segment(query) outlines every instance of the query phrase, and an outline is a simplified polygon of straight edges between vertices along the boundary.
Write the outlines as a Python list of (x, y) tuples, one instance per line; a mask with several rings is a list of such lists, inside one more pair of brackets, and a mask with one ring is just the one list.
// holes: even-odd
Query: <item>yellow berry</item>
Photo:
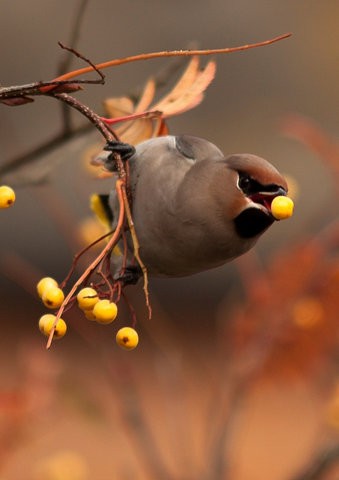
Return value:
[(83, 310), (92, 310), (95, 305), (98, 301), (99, 300), (97, 292), (95, 289), (88, 287), (81, 289), (77, 295), (77, 299), (79, 308)]
[(286, 219), (292, 216), (294, 207), (294, 203), (292, 199), (286, 196), (278, 196), (273, 199), (273, 200), (271, 204), (271, 211), (273, 216), (278, 220)]
[(39, 320), (39, 329), (41, 333), (44, 333), (44, 329), (45, 325), (48, 321), (52, 319), (54, 322), (55, 318), (55, 315), (51, 314), (46, 314), (42, 316), (41, 316)]
[(14, 204), (16, 196), (14, 191), (11, 187), (3, 185), (4, 186), (0, 186), (0, 208), (4, 209), (9, 207), (13, 204)]
[(42, 299), (43, 302), (46, 307), (51, 309), (55, 309), (60, 307), (64, 299), (64, 294), (62, 290), (58, 287), (51, 287), (49, 288), (43, 292)]
[(58, 287), (58, 284), (55, 279), (54, 279), (50, 277), (44, 277), (38, 282), (37, 287), (37, 291), (40, 298), (42, 298), (43, 293), (52, 287)]
[(102, 300), (99, 300), (95, 305), (93, 309), (93, 313), (98, 323), (107, 324), (111, 323), (116, 317), (117, 315), (117, 305), (114, 303), (106, 299)]
[(94, 316), (93, 310), (83, 310), (85, 316), (88, 320), (95, 321), (96, 319), (95, 314)]
[[(55, 315), (51, 314), (44, 314), (39, 320), (39, 328), (40, 330), (45, 336), (49, 336), (52, 330), (56, 317)], [(59, 318), (56, 324), (53, 337), (57, 339), (61, 338), (65, 335), (67, 330), (67, 326), (65, 322), (62, 318)]]
[(116, 341), (118, 345), (127, 350), (131, 350), (135, 348), (138, 344), (139, 340), (138, 333), (133, 328), (129, 327), (124, 327), (120, 329), (119, 330), (116, 335)]

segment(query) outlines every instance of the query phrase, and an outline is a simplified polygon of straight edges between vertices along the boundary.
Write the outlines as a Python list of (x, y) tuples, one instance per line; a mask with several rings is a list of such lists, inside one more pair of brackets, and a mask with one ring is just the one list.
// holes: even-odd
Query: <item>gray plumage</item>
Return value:
[[(244, 253), (254, 245), (262, 233), (273, 223), (274, 219), (270, 212), (270, 203), (274, 197), (288, 192), (286, 182), (277, 170), (264, 159), (250, 154), (237, 154), (226, 158), (219, 148), (206, 140), (190, 136), (166, 136), (148, 140), (138, 145), (134, 154), (128, 159), (130, 170), (130, 183), (133, 203), (132, 213), (136, 231), (140, 245), (140, 255), (150, 274), (161, 276), (185, 276), (219, 266)], [(115, 189), (111, 190), (109, 201), (115, 222), (118, 216), (119, 207)], [(133, 249), (130, 237), (128, 242), (131, 253)]]

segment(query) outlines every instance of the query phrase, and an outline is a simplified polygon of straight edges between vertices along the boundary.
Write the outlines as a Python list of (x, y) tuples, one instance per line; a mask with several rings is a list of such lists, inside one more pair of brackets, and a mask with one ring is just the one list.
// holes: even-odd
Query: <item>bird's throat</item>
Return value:
[(262, 233), (272, 224), (274, 220), (272, 216), (257, 208), (248, 208), (245, 210), (234, 219), (234, 223), (237, 234), (242, 238), (246, 238), (247, 239), (255, 237)]

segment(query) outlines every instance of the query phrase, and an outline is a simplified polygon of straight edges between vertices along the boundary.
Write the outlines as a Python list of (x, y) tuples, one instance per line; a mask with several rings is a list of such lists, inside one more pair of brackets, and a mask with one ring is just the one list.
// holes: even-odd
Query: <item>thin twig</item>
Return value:
[(138, 239), (136, 233), (132, 216), (125, 188), (123, 185), (122, 190), (122, 196), (126, 212), (126, 216), (130, 232), (132, 239), (134, 252), (134, 256), (143, 272), (143, 277), (144, 283), (143, 287), (147, 309), (148, 309), (148, 318), (151, 319), (152, 315), (152, 310), (149, 298), (148, 281), (148, 274), (147, 269), (141, 258), (140, 259), (139, 248), (140, 248)]
[(73, 48), (65, 45), (61, 42), (59, 40), (58, 44), (61, 48), (71, 53), (75, 56), (89, 64), (91, 68), (91, 72), (93, 70), (100, 76), (101, 80), (96, 79), (92, 80), (89, 80), (85, 83), (90, 84), (92, 83), (97, 84), (99, 83), (104, 84), (105, 82), (105, 76), (97, 67), (91, 60), (85, 57), (79, 52)]
[[(163, 51), (140, 54), (104, 62), (96, 65), (96, 68), (100, 70), (111, 67), (125, 64), (133, 62), (147, 60), (157, 58), (175, 57), (184, 56), (192, 56), (196, 55), (203, 56), (218, 54), (225, 54), (243, 51), (264, 46), (269, 45), (287, 38), (291, 36), (291, 32), (286, 34), (280, 35), (271, 39), (255, 43), (235, 47), (231, 47), (215, 49), (209, 49), (181, 50)], [(94, 69), (90, 67), (86, 67), (67, 73), (58, 77), (54, 80), (60, 81), (69, 80), (83, 74), (91, 72)]]
[[(71, 27), (71, 31), (69, 40), (67, 43), (74, 49), (76, 49), (79, 38), (81, 30), (83, 20), (89, 1), (87, 0), (80, 0), (74, 16), (73, 22)], [(71, 61), (72, 61), (73, 57), (72, 55), (66, 55), (63, 61), (59, 63), (57, 74), (60, 75), (64, 72), (69, 69)]]
[(72, 265), (67, 275), (63, 281), (61, 282), (59, 286), (61, 289), (64, 288), (67, 283), (75, 270), (77, 264), (82, 255), (83, 255), (95, 245), (101, 241), (114, 233), (114, 231), (112, 230), (101, 236), (94, 241), (79, 252), (73, 257)]
[[(26, 103), (34, 100), (27, 97), (30, 96), (50, 94), (51, 92), (58, 93), (67, 93), (76, 91), (80, 89), (82, 84), (105, 84), (105, 76), (90, 60), (74, 49), (66, 46), (60, 42), (58, 42), (60, 47), (68, 51), (82, 60), (89, 64), (89, 71), (95, 71), (100, 77), (96, 79), (88, 80), (77, 79), (71, 82), (67, 79), (62, 80), (54, 79), (50, 81), (42, 82), (35, 82), (18, 86), (4, 87), (0, 87), (0, 102), (10, 105), (12, 100), (18, 100), (18, 106), (20, 103), (20, 99), (24, 100), (21, 103)], [(15, 101), (11, 105), (15, 106)]]
[(135, 309), (133, 307), (131, 303), (126, 295), (122, 289), (121, 294), (130, 312), (132, 321), (131, 322), (133, 328), (135, 328), (137, 321)]
[(103, 282), (103, 286), (107, 288), (109, 292), (109, 297), (110, 301), (112, 301), (114, 292), (114, 287), (112, 287), (112, 283), (110, 281), (110, 264), (111, 252), (103, 258), (98, 268), (96, 273), (102, 278)]
[[(46, 93), (43, 89), (46, 87), (49, 93), (54, 89), (54, 90), (58, 87), (65, 87), (63, 91), (68, 92), (75, 91), (80, 89), (79, 85), (89, 83), (85, 80), (79, 80), (75, 80), (71, 82), (69, 80), (59, 81), (53, 81), (40, 82), (32, 82), (32, 83), (15, 86), (5, 87), (0, 87), (0, 102), (4, 102), (11, 99), (19, 99), (29, 95), (34, 96), (39, 95), (43, 95)], [(95, 83), (102, 83), (101, 79), (99, 80), (94, 80)]]

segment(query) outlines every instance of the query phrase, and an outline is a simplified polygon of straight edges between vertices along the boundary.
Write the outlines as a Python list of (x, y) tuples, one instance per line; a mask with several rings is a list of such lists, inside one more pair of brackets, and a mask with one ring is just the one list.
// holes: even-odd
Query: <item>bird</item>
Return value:
[[(188, 135), (167, 135), (146, 140), (136, 146), (112, 141), (97, 158), (95, 163), (102, 163), (108, 170), (115, 171), (114, 152), (119, 153), (123, 161), (129, 164), (129, 185), (133, 220), (140, 247), (139, 253), (149, 275), (161, 277), (182, 277), (191, 275), (223, 265), (250, 250), (262, 235), (276, 220), (271, 211), (271, 203), (276, 196), (287, 196), (288, 187), (285, 179), (273, 165), (261, 157), (247, 153), (225, 155), (218, 147), (206, 139)], [(121, 279), (125, 284), (136, 283), (142, 273), (134, 258), (132, 240), (129, 234), (127, 238), (128, 250), (127, 264)], [(116, 191), (113, 187), (109, 194), (100, 195), (100, 202), (113, 229), (118, 219), (119, 203)]]

